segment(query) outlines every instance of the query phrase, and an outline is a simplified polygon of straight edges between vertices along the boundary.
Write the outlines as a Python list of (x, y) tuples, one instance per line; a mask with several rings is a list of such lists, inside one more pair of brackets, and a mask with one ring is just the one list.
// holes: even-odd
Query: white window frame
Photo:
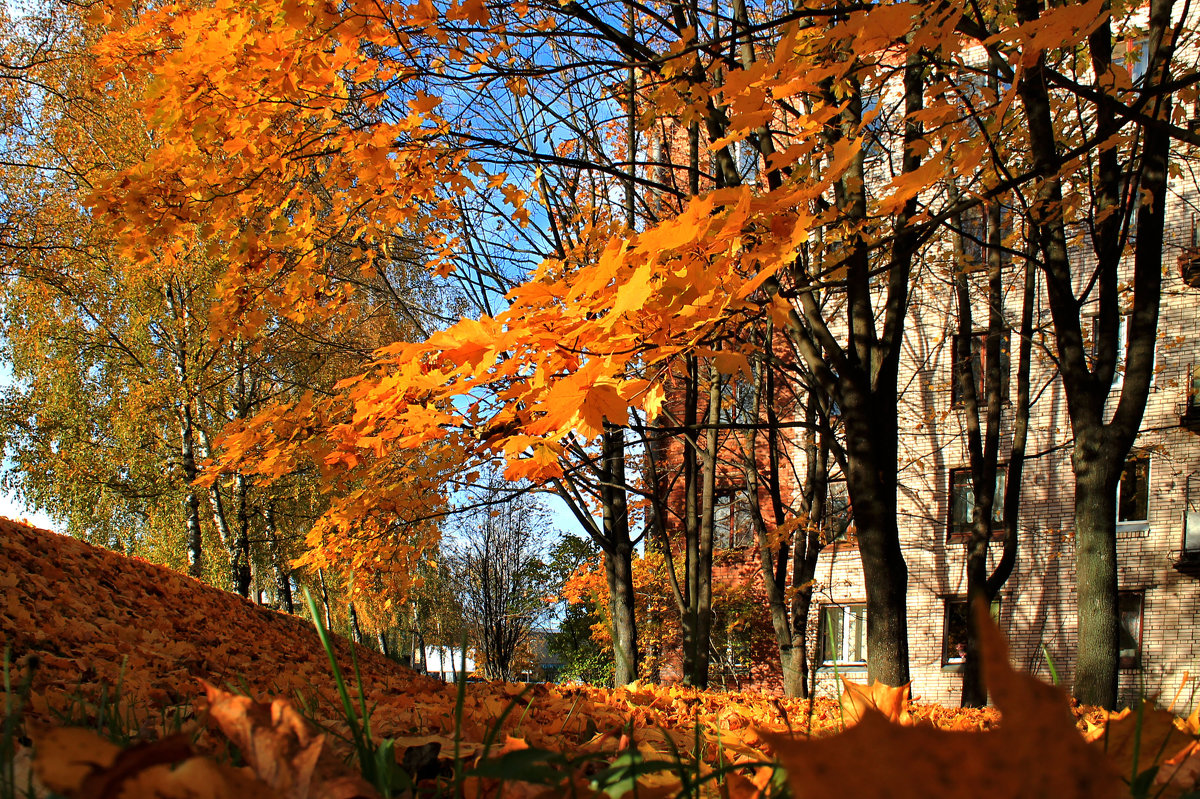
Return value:
[[(1123, 386), (1126, 367), (1129, 334), (1130, 314), (1123, 311), (1119, 317), (1117, 337), (1117, 349), (1113, 380), (1109, 390), (1120, 390)], [(1151, 389), (1156, 387), (1158, 347), (1156, 337), (1153, 354), (1150, 382)], [(1099, 316), (1092, 316), (1092, 336), (1095, 343), (1097, 336), (1096, 327), (1098, 323)], [(1097, 347), (1093, 342), (1092, 351), (1092, 368), (1094, 368)]]
[(1150, 503), (1151, 493), (1150, 489), (1152, 473), (1152, 465), (1150, 455), (1134, 453), (1127, 458), (1126, 464), (1136, 461), (1144, 461), (1146, 465), (1145, 484), (1146, 504), (1146, 518), (1142, 519), (1120, 520), (1119, 516), (1120, 512), (1121, 480), (1118, 480), (1116, 492), (1116, 512), (1118, 516), (1115, 527), (1119, 531), (1137, 531), (1149, 529)]
[[(866, 665), (866, 602), (853, 602), (851, 603), (833, 603), (822, 605), (820, 609), (821, 615), (819, 625), (821, 632), (820, 646), (824, 649), (831, 615), (836, 615), (840, 617), (842, 645), (838, 649), (836, 661), (825, 657), (826, 652), (822, 651), (822, 666), (854, 667)], [(861, 619), (862, 659), (846, 659), (844, 641), (859, 638), (854, 633), (854, 619)]]

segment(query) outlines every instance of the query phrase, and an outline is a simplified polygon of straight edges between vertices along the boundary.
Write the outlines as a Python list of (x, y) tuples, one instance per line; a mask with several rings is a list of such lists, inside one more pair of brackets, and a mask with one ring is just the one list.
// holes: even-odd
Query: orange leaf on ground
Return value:
[(239, 747), (247, 763), (257, 776), (288, 799), (350, 799), (354, 797), (374, 798), (378, 794), (365, 780), (345, 773), (335, 757), (324, 751), (325, 736), (315, 734), (308, 723), (285, 701), (277, 699), (269, 704), (256, 702), (248, 697), (231, 694), (202, 681), (210, 704), (209, 713), (225, 735)]
[(1003, 637), (983, 606), (975, 608), (981, 627), (981, 651), (985, 679), (1003, 719), (991, 732), (960, 732), (892, 724), (876, 711), (868, 709), (858, 724), (831, 738), (804, 740), (782, 736), (770, 736), (779, 759), (786, 769), (795, 795), (950, 799), (964, 796), (1004, 798), (1114, 799), (1127, 792), (1102, 753), (1083, 740), (1074, 727), (1066, 697), (1060, 690), (1012, 669)]
[(35, 776), (48, 788), (59, 793), (69, 794), (79, 790), (89, 775), (110, 768), (120, 752), (120, 748), (89, 730), (74, 728), (31, 730), (35, 753), (33, 764)]
[(1144, 702), (1140, 713), (1128, 708), (1118, 713), (1111, 714), (1104, 725), (1089, 733), (1088, 738), (1096, 742), (1126, 779), (1132, 779), (1148, 769), (1183, 754), (1193, 743), (1192, 738), (1176, 726), (1174, 715), (1164, 710), (1157, 710), (1149, 702)]
[(908, 708), (911, 683), (896, 687), (885, 684), (876, 680), (869, 685), (860, 684), (843, 677), (844, 691), (841, 697), (841, 705), (845, 723), (849, 725), (859, 722), (867, 711), (872, 710), (879, 712), (890, 722), (904, 724), (912, 723)]

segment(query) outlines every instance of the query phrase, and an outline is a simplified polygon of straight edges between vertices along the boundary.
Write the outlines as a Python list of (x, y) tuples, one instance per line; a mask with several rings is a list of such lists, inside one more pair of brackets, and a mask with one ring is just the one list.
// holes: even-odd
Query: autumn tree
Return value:
[[(1054, 91), (1106, 94), (1106, 84), (1053, 86), (1044, 62), (1075, 56), (1107, 17), (1104, 7), (978, 7), (974, 4), (802, 4), (790, 9), (674, 3), (660, 10), (607, 3), (487, 5), (428, 2), (296, 7), (289, 15), (228, 3), (167, 6), (102, 43), (107, 76), (154, 74), (154, 94), (142, 105), (170, 145), (95, 192), (97, 210), (113, 217), (130, 256), (142, 258), (183, 231), (219, 229), (252, 258), (229, 267), (228, 298), (258, 285), (272, 307), (323, 308), (307, 286), (322, 279), (333, 255), (323, 243), (348, 230), (366, 253), (382, 253), (397, 229), (421, 229), (433, 268), (477, 282), (482, 313), (435, 331), (423, 341), (382, 347), (373, 366), (327, 402), (276, 409), (245, 425), (230, 441), (236, 456), (279, 475), (305, 457), (360, 480), (377, 468), (505, 457), (511, 479), (558, 480), (572, 470), (574, 441), (599, 447), (611, 478), (621, 454), (614, 428), (623, 434), (630, 409), (657, 418), (669, 378), (690, 357), (701, 365), (727, 351), (747, 324), (768, 315), (803, 361), (845, 429), (845, 470), (867, 586), (869, 676), (897, 684), (907, 680), (907, 573), (896, 522), (897, 378), (912, 285), (926, 279), (923, 257), (952, 234), (951, 220), (971, 206), (1011, 194), (1033, 222), (1052, 299), (1075, 285), (1047, 254), (1057, 251), (1059, 166), (1114, 150), (1103, 135), (1055, 146)], [(1027, 134), (997, 144), (961, 106), (942, 101), (955, 80), (980, 70), (970, 59), (975, 51), (992, 61)], [(417, 487), (390, 476), (326, 517), (325, 530), (383, 523), (379, 513), (437, 484), (419, 467)], [(1138, 152), (1154, 152), (1166, 127), (1145, 109), (1162, 94), (1149, 93), (1142, 105), (1098, 103), (1154, 133), (1136, 139)], [(579, 129), (570, 86), (596, 89), (591, 108), (615, 124)], [(537, 135), (514, 143), (508, 134), (520, 97), (539, 112)], [(968, 201), (951, 198), (945, 186), (991, 169), (985, 187)], [(1065, 319), (1079, 309), (1055, 311), (1064, 362), (1082, 353)], [(496, 282), (479, 248), (521, 276), (512, 286)], [(564, 229), (543, 208), (569, 209), (579, 201), (578, 225)], [(1151, 39), (1159, 81), (1169, 19)], [(265, 230), (238, 227), (247, 206), (262, 211)], [(1130, 357), (1144, 350), (1150, 317), (1143, 314)], [(611, 200), (632, 185), (645, 186), (617, 213)], [(506, 237), (472, 235), (499, 222)], [(327, 192), (308, 192), (314, 168)], [(1146, 202), (1138, 214), (1161, 214), (1161, 204)], [(578, 189), (596, 185), (596, 203)]]
[[(70, 532), (189, 569), (250, 597), (255, 571), (274, 575), (258, 585), (284, 608), (292, 609), (292, 565), (313, 518), (327, 505), (311, 468), (265, 489), (236, 470), (203, 486), (195, 484), (203, 461), (213, 453), (213, 441), (226, 425), (247, 420), (271, 403), (330, 388), (333, 382), (428, 311), (413, 311), (429, 294), (405, 277), (400, 247), (367, 273), (346, 246), (339, 249), (326, 276), (356, 288), (355, 300), (299, 320), (256, 309), (258, 329), (218, 335), (228, 324), (220, 283), (235, 252), (203, 235), (139, 262), (115, 246), (109, 218), (86, 211), (86, 200), (96, 183), (151, 156), (156, 141), (134, 109), (145, 86), (125, 83), (122, 94), (108, 95), (99, 88), (94, 57), (86, 50), (104, 31), (73, 9), (52, 4), (29, 12), (12, 31), (8, 44), (31, 55), (23, 90), (6, 93), (7, 159), (3, 173), (7, 228), (3, 248), (5, 332), (14, 378), (3, 405), (6, 445), (17, 466), (6, 479), (30, 502), (64, 519)], [(238, 225), (253, 228), (257, 221), (243, 216)], [(59, 49), (38, 54), (44, 40)]]
[(613, 682), (614, 660), (593, 638), (592, 629), (603, 624), (596, 601), (567, 602), (564, 596), (567, 583), (581, 570), (595, 570), (602, 554), (594, 543), (587, 539), (568, 534), (557, 541), (550, 550), (549, 568), (559, 601), (553, 626), (557, 629), (548, 638), (548, 651), (564, 663), (558, 677), (559, 681), (577, 680), (596, 685), (608, 685)]
[(481, 490), (470, 492), (473, 507), (456, 512), (454, 524), (455, 541), (449, 544), (446, 553), (457, 598), (461, 604), (468, 627), (469, 639), (475, 645), (485, 675), (490, 679), (513, 681), (517, 656), (528, 643), (535, 624), (545, 616), (548, 609), (547, 572), (543, 551), (549, 536), (549, 516), (534, 495), (489, 480), (481, 485)]
[[(1020, 257), (1020, 268), (1009, 270), (1021, 278), (1020, 306), (1016, 330), (1018, 351), (1015, 398), (1009, 396), (1009, 351), (1012, 326), (1005, 300), (1009, 293), (1004, 267), (1012, 260), (1011, 242), (1006, 242), (1005, 219), (1012, 212), (997, 200), (957, 216), (958, 236), (954, 239), (952, 277), (958, 319), (952, 361), (958, 365), (951, 394), (960, 398), (965, 425), (971, 484), (970, 524), (965, 543), (968, 601), (980, 599), (990, 608), (1013, 571), (1017, 559), (1019, 509), (1029, 427), (1031, 395), (1030, 380), (1034, 339), (1034, 310), (1037, 294), (1037, 268), (1028, 258)], [(979, 665), (977, 617), (969, 618), (961, 700), (963, 706), (983, 706), (987, 701)], [(986, 331), (981, 335), (975, 331), (975, 275), (985, 277)], [(995, 519), (1003, 519), (1001, 553), (993, 570), (988, 567), (989, 548), (996, 538)], [(1002, 414), (1010, 415), (1009, 425), (1002, 424)], [(1001, 467), (1002, 454), (1008, 463)]]
[[(812, 376), (800, 367), (800, 359), (767, 357), (756, 367), (751, 418), (766, 420), (765, 430), (751, 425), (741, 435), (739, 451), (741, 465), (750, 496), (761, 500), (750, 504), (764, 586), (779, 655), (784, 690), (787, 695), (809, 697), (814, 667), (808, 659), (808, 630), (819, 556), (826, 546), (846, 538), (851, 524), (848, 494), (835, 495), (836, 476), (840, 475), (845, 458), (836, 414), (826, 395), (815, 386)], [(788, 418), (802, 426), (797, 429), (784, 426), (780, 410), (789, 410)], [(776, 349), (773, 342), (762, 347), (772, 357)], [(769, 325), (765, 335), (773, 335)]]
[[(1140, 427), (1153, 374), (1164, 256), (1164, 224), (1170, 199), (1169, 176), (1173, 141), (1199, 142), (1194, 132), (1178, 126), (1181, 102), (1194, 100), (1197, 69), (1192, 23), (1170, 0), (1155, 0), (1144, 7), (1114, 10), (1097, 6), (1080, 42), (1027, 55), (1011, 73), (1028, 148), (1024, 166), (1039, 179), (1022, 184), (1022, 206), (1046, 281), (1058, 360), (1074, 437), (1076, 569), (1079, 612), (1079, 641), (1074, 690), (1081, 701), (1113, 708), (1117, 700), (1118, 644), (1116, 518), (1117, 484)], [(1028, 28), (1055, 25), (1052, 13), (1023, 0), (1013, 7), (1018, 23)], [(1083, 319), (1090, 306), (1097, 314), (1090, 353)], [(1114, 377), (1124, 371), (1114, 405)], [(1076, 231), (1087, 231), (1083, 242), (1075, 243)]]

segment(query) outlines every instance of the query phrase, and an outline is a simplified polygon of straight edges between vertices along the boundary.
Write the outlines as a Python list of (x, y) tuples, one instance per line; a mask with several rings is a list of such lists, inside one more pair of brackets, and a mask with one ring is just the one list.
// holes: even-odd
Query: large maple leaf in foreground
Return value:
[(993, 799), (1050, 799), (1103, 799), (1129, 796), (1124, 784), (1100, 748), (1087, 743), (1077, 731), (1065, 693), (1009, 666), (1006, 642), (986, 611), (981, 614), (981, 649), (985, 680), (1003, 720), (996, 729), (984, 732), (965, 732), (891, 723), (875, 709), (865, 709), (859, 722), (834, 737), (806, 740), (774, 735), (771, 739), (781, 764), (786, 768), (795, 797), (842, 796), (864, 799), (875, 797), (932, 799), (969, 796)]

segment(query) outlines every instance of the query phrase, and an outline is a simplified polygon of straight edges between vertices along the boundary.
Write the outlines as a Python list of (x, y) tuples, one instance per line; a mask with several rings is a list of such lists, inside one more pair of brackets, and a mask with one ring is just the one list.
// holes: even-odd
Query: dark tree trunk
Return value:
[[(1068, 239), (1061, 171), (1063, 156), (1056, 132), (1044, 55), (1024, 70), (1016, 87), (1024, 110), (1033, 162), (1040, 177), (1031, 212), (1032, 230), (1045, 272), (1060, 369), (1074, 436), (1076, 568), (1079, 609), (1079, 636), (1074, 692), (1080, 702), (1113, 708), (1117, 702), (1118, 629), (1115, 551), (1116, 485), (1141, 423), (1151, 382), (1162, 285), (1163, 240), (1170, 141), (1170, 132), (1160, 124), (1141, 125), (1141, 149), (1125, 155), (1132, 163), (1130, 183), (1125, 184), (1116, 149), (1102, 148), (1090, 179), (1096, 184), (1093, 209), (1095, 277), (1086, 290), (1099, 299), (1093, 364), (1088, 363), (1080, 315), (1083, 298), (1077, 296)], [(1142, 94), (1153, 99), (1146, 110), (1150, 118), (1171, 118), (1172, 0), (1151, 0), (1147, 31), (1147, 65)], [(1132, 300), (1123, 380), (1116, 409), (1109, 417), (1106, 407), (1119, 355), (1120, 304), (1128, 301), (1119, 266), (1126, 248), (1127, 221), (1137, 219), (1133, 257)], [(1106, 20), (1089, 39), (1089, 53), (1101, 68), (1111, 63), (1113, 33)], [(1113, 107), (1121, 101), (1108, 95), (1112, 88), (1096, 84), (1098, 132), (1112, 129)], [(1034, 0), (1018, 0), (1015, 7), (1019, 22), (1037, 21), (1042, 5)], [(1135, 213), (1133, 196), (1142, 200)]]
[(351, 635), (352, 639), (355, 644), (361, 645), (364, 640), (355, 606), (353, 602), (348, 603), (348, 612)]
[(858, 536), (860, 556), (866, 582), (868, 681), (877, 680), (896, 687), (909, 682), (907, 622), (907, 567), (900, 547), (896, 513), (897, 435), (894, 396), (890, 408), (876, 407), (870, 399), (853, 392), (845, 392), (844, 412), (847, 440), (847, 478)]
[(614, 681), (617, 686), (626, 685), (636, 680), (638, 676), (638, 654), (635, 644), (637, 637), (637, 626), (635, 610), (635, 595), (632, 574), (632, 547), (619, 546), (613, 555), (605, 554), (605, 563), (610, 599), (610, 615), (613, 627), (612, 633), (615, 659)]
[(1119, 473), (1105, 468), (1077, 441), (1073, 460), (1076, 477), (1075, 515), (1076, 571), (1079, 634), (1075, 678), (1076, 695), (1084, 702), (1110, 707), (1116, 704), (1119, 651), (1117, 598), (1118, 594), (1115, 529), (1116, 515), (1114, 501)]
[(294, 602), (289, 571), (286, 567), (286, 561), (278, 535), (273, 504), (268, 504), (263, 511), (265, 531), (268, 541), (275, 579), (277, 596), (280, 607), (291, 615), (295, 613)]
[(235, 516), (237, 527), (232, 549), (232, 567), (235, 589), (241, 596), (249, 598), (253, 578), (250, 554), (250, 519), (247, 501), (247, 484), (244, 475), (237, 473), (234, 477), (234, 486)]
[(618, 687), (637, 680), (639, 663), (637, 642), (636, 601), (632, 572), (633, 542), (630, 537), (628, 511), (626, 499), (625, 446), (624, 429), (612, 427), (604, 433), (602, 442), (603, 474), (602, 496), (604, 503), (604, 536), (609, 547), (605, 550), (605, 564), (609, 590), (615, 665), (614, 679)]

